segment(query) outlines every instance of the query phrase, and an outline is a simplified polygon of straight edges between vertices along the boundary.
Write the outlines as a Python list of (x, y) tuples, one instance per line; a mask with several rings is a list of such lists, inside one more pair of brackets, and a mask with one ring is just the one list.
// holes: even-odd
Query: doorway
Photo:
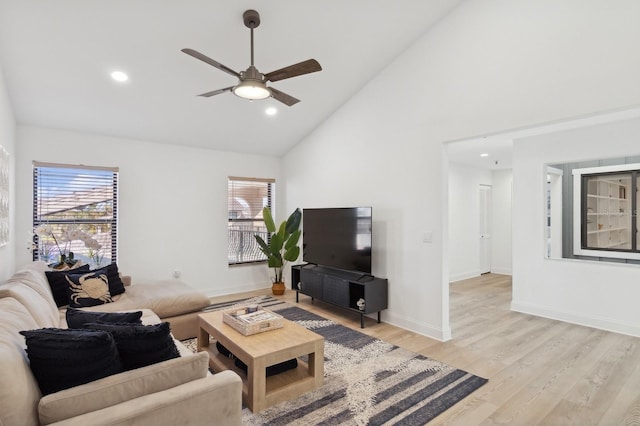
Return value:
[(480, 184), (479, 187), (479, 270), (480, 274), (491, 273), (492, 255), (492, 186)]

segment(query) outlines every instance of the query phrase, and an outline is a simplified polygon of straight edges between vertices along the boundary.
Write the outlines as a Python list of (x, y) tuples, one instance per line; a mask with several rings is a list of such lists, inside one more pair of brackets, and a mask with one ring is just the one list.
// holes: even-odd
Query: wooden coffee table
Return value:
[[(311, 390), (319, 387), (323, 384), (324, 362), (324, 337), (285, 319), (283, 328), (247, 336), (243, 335), (222, 321), (222, 311), (199, 314), (198, 351), (208, 351), (210, 358), (210, 367), (216, 372), (231, 369), (240, 375), (243, 380), (243, 401), (250, 410), (255, 413), (277, 403), (291, 399)], [(298, 357), (308, 354), (308, 364), (298, 359), (298, 368), (266, 378), (266, 367)], [(235, 366), (234, 361), (218, 353), (214, 342), (210, 342), (210, 336), (220, 343), (239, 359), (248, 366), (247, 374)]]

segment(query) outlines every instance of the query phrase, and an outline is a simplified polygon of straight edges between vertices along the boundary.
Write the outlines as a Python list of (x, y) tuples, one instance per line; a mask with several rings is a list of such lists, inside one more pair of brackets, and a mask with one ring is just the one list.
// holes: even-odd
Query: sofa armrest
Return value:
[(224, 426), (241, 426), (242, 394), (242, 383), (240, 377), (232, 371), (223, 372), (197, 380), (160, 392), (151, 394), (110, 407), (95, 411), (58, 422), (56, 426), (144, 425), (165, 426), (172, 426), (180, 424), (214, 424)]
[(132, 282), (132, 277), (129, 275), (120, 275), (120, 277), (125, 287), (130, 286)]
[(209, 358), (207, 352), (199, 352), (106, 377), (89, 383), (77, 386), (44, 396), (38, 404), (38, 414), (42, 425), (50, 424), (55, 422), (112, 406), (151, 394), (171, 389), (188, 382), (206, 377), (208, 373), (208, 364)]

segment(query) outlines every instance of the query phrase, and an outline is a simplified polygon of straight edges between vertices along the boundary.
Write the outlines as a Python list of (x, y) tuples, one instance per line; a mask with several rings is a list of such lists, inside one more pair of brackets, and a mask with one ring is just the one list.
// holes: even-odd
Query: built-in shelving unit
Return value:
[(574, 182), (574, 253), (580, 255), (629, 259), (640, 259), (636, 235), (638, 230), (637, 215), (638, 199), (637, 195), (638, 179), (640, 175), (640, 164), (628, 164), (624, 165), (597, 167), (573, 170)]
[(587, 176), (586, 201), (586, 229), (587, 237), (586, 246), (592, 248), (608, 248), (631, 249), (631, 204), (630, 200), (631, 190), (631, 175), (618, 175), (606, 176)]

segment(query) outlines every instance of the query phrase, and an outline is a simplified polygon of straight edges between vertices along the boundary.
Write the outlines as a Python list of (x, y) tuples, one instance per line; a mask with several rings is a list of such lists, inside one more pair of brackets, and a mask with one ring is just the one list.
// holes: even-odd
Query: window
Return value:
[(627, 259), (640, 259), (640, 246), (637, 240), (639, 199), (637, 193), (640, 180), (640, 164), (626, 164), (619, 165), (577, 169), (573, 169), (574, 181), (574, 211), (575, 219), (574, 248), (575, 254)]
[[(98, 266), (116, 262), (117, 244), (118, 168), (92, 167), (80, 165), (69, 165), (33, 162), (33, 221), (34, 229), (42, 225), (47, 225), (52, 232), (46, 235), (34, 236), (33, 260), (43, 260), (49, 262), (58, 262), (61, 254), (73, 252), (76, 259), (93, 266)], [(91, 242), (84, 241), (77, 235), (88, 235)]]
[(262, 215), (263, 207), (273, 208), (273, 196), (275, 180), (271, 179), (264, 179), (233, 177), (229, 177), (228, 182), (228, 232), (229, 236), (228, 253), (228, 261), (229, 265), (265, 261), (266, 257), (260, 250), (253, 235), (260, 234), (267, 241), (267, 232)]

